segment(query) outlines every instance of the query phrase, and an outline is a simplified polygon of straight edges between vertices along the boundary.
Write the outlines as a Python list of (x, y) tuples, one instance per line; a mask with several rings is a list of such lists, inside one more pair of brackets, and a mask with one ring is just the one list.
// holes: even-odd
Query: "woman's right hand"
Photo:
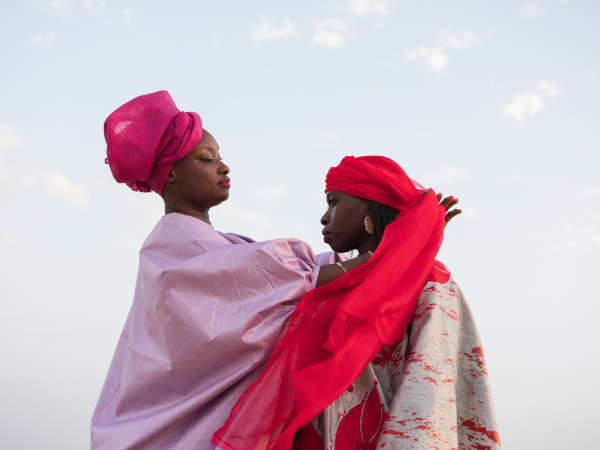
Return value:
[(443, 194), (441, 193), (437, 193), (437, 197), (438, 201), (444, 207), (446, 212), (445, 216), (445, 220), (444, 229), (452, 218), (462, 213), (462, 210), (459, 209), (455, 209), (451, 211), (448, 211), (459, 202), (459, 199), (452, 196), (447, 197), (442, 200)]

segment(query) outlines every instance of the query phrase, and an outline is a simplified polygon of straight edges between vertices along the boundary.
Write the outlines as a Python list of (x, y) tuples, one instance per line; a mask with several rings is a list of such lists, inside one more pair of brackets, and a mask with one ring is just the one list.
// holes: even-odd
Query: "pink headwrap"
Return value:
[(153, 191), (161, 195), (164, 183), (174, 163), (185, 156), (200, 142), (202, 135), (202, 124), (200, 116), (194, 112), (183, 112), (178, 109), (167, 91), (159, 91), (154, 93), (137, 97), (125, 104), (109, 115), (104, 124), (104, 132), (107, 145), (107, 162), (116, 181), (120, 183), (125, 183), (134, 191), (148, 192)]

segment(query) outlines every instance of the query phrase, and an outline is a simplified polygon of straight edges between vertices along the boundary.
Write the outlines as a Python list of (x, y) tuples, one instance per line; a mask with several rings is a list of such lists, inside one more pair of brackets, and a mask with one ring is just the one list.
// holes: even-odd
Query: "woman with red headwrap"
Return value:
[(442, 241), (445, 211), (432, 190), (426, 190), (410, 179), (398, 164), (386, 157), (369, 156), (359, 158), (347, 157), (327, 174), (326, 187), (328, 210), (322, 219), (324, 239), (337, 253), (356, 249), (361, 256), (373, 254), (367, 263), (351, 270), (343, 263), (338, 264), (345, 275), (307, 293), (296, 307), (285, 335), (277, 345), (258, 381), (251, 385), (236, 404), (224, 427), (215, 434), (213, 444), (225, 450), (278, 449), (408, 449), (500, 448), (483, 355), (472, 316), (462, 295), (446, 268), (434, 259)]

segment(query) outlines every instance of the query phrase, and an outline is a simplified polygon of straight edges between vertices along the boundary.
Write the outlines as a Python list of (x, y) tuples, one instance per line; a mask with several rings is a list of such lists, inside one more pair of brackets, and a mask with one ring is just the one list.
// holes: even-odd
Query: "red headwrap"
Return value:
[(303, 297), (295, 309), (285, 336), (277, 345), (260, 378), (248, 388), (235, 405), (227, 422), (213, 437), (213, 444), (228, 450), (252, 450), (260, 448), (289, 450), (296, 431), (308, 423), (335, 400), (352, 384), (383, 345), (392, 345), (399, 339), (412, 317), (417, 300), (432, 266), (442, 240), (445, 210), (438, 202), (434, 190), (425, 191), (408, 177), (399, 165), (385, 157), (371, 156), (361, 158), (347, 157), (328, 172), (326, 191), (337, 190), (388, 205), (401, 212), (394, 222), (386, 227), (382, 240), (370, 260), (332, 282), (312, 290)]
[(193, 112), (183, 112), (178, 109), (167, 91), (160, 91), (154, 93), (137, 97), (120, 107), (107, 118), (104, 125), (104, 132), (107, 145), (107, 161), (117, 183), (125, 183), (134, 191), (148, 192), (153, 191), (161, 195), (164, 183), (174, 163), (185, 156), (200, 142), (202, 134), (202, 124), (200, 116)]

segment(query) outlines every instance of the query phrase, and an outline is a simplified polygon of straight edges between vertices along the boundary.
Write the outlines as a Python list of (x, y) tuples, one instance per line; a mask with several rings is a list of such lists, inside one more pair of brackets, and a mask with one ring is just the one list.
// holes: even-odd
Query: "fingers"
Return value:
[(447, 211), (459, 202), (459, 198), (454, 198), (454, 196), (450, 196), (441, 201), (440, 205), (442, 205), (445, 209)]
[(444, 227), (448, 225), (448, 224), (452, 219), (453, 218), (462, 213), (462, 210), (456, 209), (449, 212), (445, 215), (445, 222)]
[(443, 194), (440, 192), (441, 193), (437, 193), (437, 201), (440, 202), (442, 198)]

